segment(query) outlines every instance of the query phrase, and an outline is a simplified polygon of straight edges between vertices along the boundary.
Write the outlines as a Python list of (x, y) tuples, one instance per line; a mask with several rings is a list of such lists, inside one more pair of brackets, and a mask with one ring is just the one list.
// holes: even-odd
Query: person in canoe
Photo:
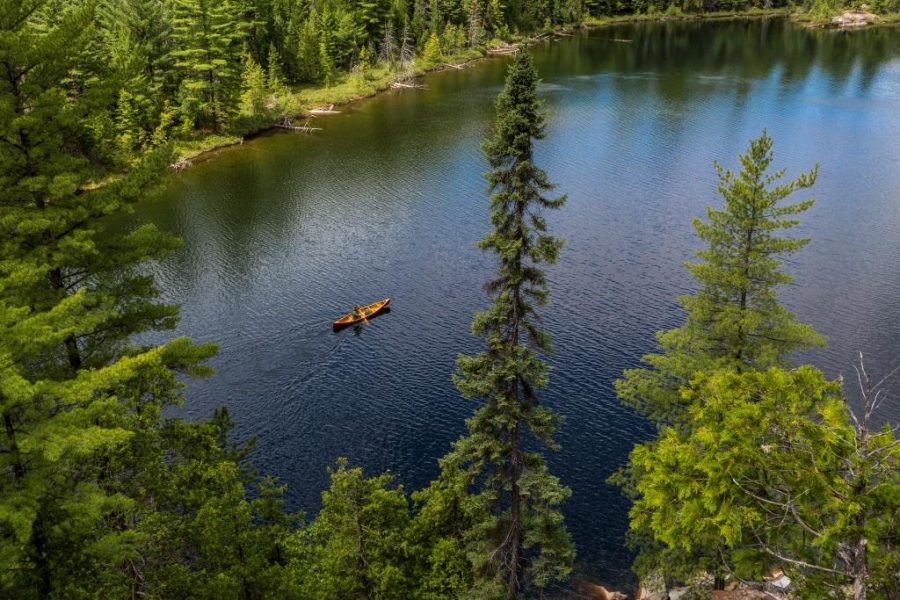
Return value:
[(355, 305), (352, 312), (354, 319), (359, 319), (363, 318), (363, 309), (365, 308), (359, 305)]

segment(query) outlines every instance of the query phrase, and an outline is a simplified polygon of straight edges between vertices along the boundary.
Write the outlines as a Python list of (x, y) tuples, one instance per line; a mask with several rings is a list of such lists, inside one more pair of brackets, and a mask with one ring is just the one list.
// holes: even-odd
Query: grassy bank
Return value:
[[(364, 72), (339, 73), (331, 85), (293, 86), (289, 91), (288, 104), (296, 109), (291, 111), (292, 120), (303, 121), (310, 116), (308, 110), (331, 105), (339, 106), (372, 96), (391, 87), (394, 83), (413, 79), (429, 72), (451, 68), (447, 65), (457, 65), (486, 57), (489, 48), (485, 46), (442, 57), (440, 62), (426, 63), (418, 59), (408, 68), (401, 71), (383, 64), (370, 67)], [(277, 128), (274, 124), (280, 117), (271, 115), (254, 119), (245, 119), (230, 133), (197, 133), (190, 138), (177, 140), (175, 145), (178, 160), (182, 162), (202, 159), (205, 155), (225, 147), (240, 144), (246, 139)]]

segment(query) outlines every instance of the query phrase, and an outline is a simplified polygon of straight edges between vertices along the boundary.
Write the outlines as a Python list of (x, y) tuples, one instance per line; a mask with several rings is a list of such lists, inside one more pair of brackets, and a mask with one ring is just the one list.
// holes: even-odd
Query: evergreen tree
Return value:
[(10, 476), (0, 480), (0, 557), (6, 567), (0, 577), (3, 595), (18, 597), (76, 597), (120, 574), (115, 565), (134, 556), (136, 538), (127, 518), (137, 504), (134, 497), (114, 490), (99, 457), (117, 451), (135, 437), (132, 413), (147, 404), (168, 405), (178, 387), (173, 371), (201, 374), (198, 363), (215, 351), (213, 347), (197, 347), (181, 339), (153, 349), (132, 346), (130, 336), (141, 331), (173, 327), (178, 308), (160, 304), (151, 278), (141, 271), (142, 263), (164, 257), (177, 247), (177, 241), (149, 226), (114, 234), (103, 229), (110, 217), (125, 213), (172, 157), (166, 149), (149, 154), (126, 175), (89, 194), (84, 189), (104, 174), (103, 165), (92, 164), (84, 114), (95, 107), (65, 82), (86, 45), (94, 12), (90, 3), (50, 18), (40, 3), (23, 5), (16, 0), (4, 0), (0, 8), (7, 17), (0, 21), (0, 60), (6, 67), (0, 83), (0, 140), (0, 197), (0, 414), (2, 421), (0, 468)]
[(470, 0), (468, 20), (467, 40), (470, 47), (478, 46), (481, 42), (484, 34), (483, 9), (481, 0)]
[(321, 71), (322, 62), (321, 58), (320, 41), (315, 21), (314, 13), (303, 25), (299, 35), (299, 48), (297, 58), (297, 76), (300, 81), (311, 82), (318, 81), (323, 75)]
[(251, 56), (245, 54), (244, 61), (244, 72), (242, 78), (241, 113), (250, 116), (255, 116), (263, 114), (266, 109), (266, 103), (269, 97), (269, 90), (266, 80), (266, 76), (261, 66), (255, 62)]
[(421, 40), (428, 30), (429, 14), (429, 7), (428, 0), (414, 0), (413, 7), (412, 18), (410, 24), (410, 32), (414, 39)]
[(339, 459), (336, 468), (332, 470), (330, 487), (322, 493), (322, 509), (306, 533), (301, 531), (300, 552), (295, 548), (295, 553), (305, 557), (294, 569), (300, 572), (302, 597), (314, 600), (403, 600), (411, 597), (416, 585), (410, 567), (414, 561), (406, 540), (410, 506), (401, 486), (396, 486), (390, 473), (371, 478), (364, 477), (361, 469), (348, 469), (346, 459)]
[(330, 87), (334, 83), (335, 73), (335, 67), (334, 60), (329, 52), (325, 42), (320, 42), (319, 55), (320, 59), (319, 68), (321, 75), (326, 87)]
[(432, 32), (429, 36), (424, 48), (422, 55), (422, 59), (427, 66), (433, 66), (441, 62), (442, 58), (440, 39), (437, 33)]
[(547, 234), (541, 210), (560, 208), (565, 198), (549, 199), (544, 194), (552, 188), (545, 173), (533, 164), (533, 141), (544, 136), (544, 118), (536, 97), (537, 75), (528, 52), (521, 51), (510, 66), (504, 90), (497, 99), (497, 116), (492, 136), (483, 145), (491, 167), (487, 177), (493, 192), (491, 203), (492, 230), (478, 246), (497, 255), (499, 275), (486, 286), (494, 300), (490, 308), (474, 317), (473, 332), (486, 341), (487, 350), (477, 355), (459, 357), (455, 383), (465, 397), (480, 400), (482, 404), (467, 422), (469, 432), (442, 461), (440, 488), (463, 491), (466, 495), (459, 502), (464, 519), (461, 541), (474, 568), (473, 596), (518, 598), (531, 588), (542, 588), (569, 575), (574, 553), (559, 507), (570, 493), (549, 471), (541, 451), (527, 449), (533, 441), (555, 450), (552, 437), (561, 418), (542, 405), (537, 391), (546, 385), (548, 368), (538, 354), (550, 351), (550, 338), (538, 323), (536, 308), (548, 302), (547, 280), (539, 265), (554, 263), (563, 242)]
[(805, 246), (810, 240), (786, 237), (778, 234), (797, 225), (796, 217), (810, 208), (814, 201), (810, 199), (788, 204), (783, 201), (794, 192), (811, 187), (815, 183), (817, 168), (788, 183), (779, 183), (785, 171), (769, 172), (772, 161), (772, 139), (765, 133), (751, 143), (748, 153), (740, 157), (742, 171), (736, 175), (717, 164), (719, 191), (726, 202), (722, 210), (708, 208), (706, 223), (696, 218), (694, 228), (706, 247), (696, 253), (701, 262), (687, 264), (688, 270), (700, 285), (698, 293), (679, 299), (687, 314), (685, 324), (679, 328), (658, 334), (658, 343), (662, 352), (642, 357), (648, 367), (626, 371), (623, 379), (616, 382), (617, 393), (623, 401), (659, 423), (677, 423), (682, 407), (680, 389), (688, 384), (695, 373), (724, 369), (744, 371), (785, 365), (788, 357), (794, 351), (822, 345), (825, 341), (810, 326), (800, 323), (795, 316), (778, 302), (777, 287), (791, 282), (793, 278), (782, 270), (782, 260)]
[(126, 450), (108, 458), (110, 466), (125, 489), (139, 489), (152, 509), (140, 514), (136, 529), (141, 538), (139, 559), (125, 565), (134, 573), (133, 589), (150, 598), (192, 598), (214, 600), (256, 598), (284, 598), (299, 597), (289, 569), (289, 545), (300, 515), (288, 515), (283, 508), (284, 488), (270, 478), (257, 479), (245, 461), (251, 445), (237, 447), (228, 444), (227, 435), (233, 424), (224, 409), (219, 409), (210, 421), (189, 423), (174, 419), (159, 422), (154, 414), (147, 417), (156, 426), (143, 428)]
[[(823, 344), (823, 339), (778, 303), (777, 286), (793, 281), (781, 268), (781, 260), (805, 246), (809, 240), (786, 237), (778, 234), (797, 225), (796, 216), (812, 207), (813, 199), (785, 205), (783, 201), (794, 192), (813, 186), (816, 169), (788, 183), (778, 184), (785, 172), (768, 172), (772, 162), (772, 139), (765, 133), (751, 143), (748, 153), (740, 157), (742, 169), (738, 176), (716, 164), (720, 180), (719, 191), (726, 201), (723, 210), (707, 209), (708, 221), (694, 220), (695, 230), (707, 246), (696, 254), (702, 261), (686, 265), (701, 287), (696, 294), (679, 299), (687, 314), (684, 326), (657, 335), (662, 353), (643, 357), (649, 368), (627, 370), (623, 379), (616, 382), (616, 390), (623, 402), (638, 409), (662, 427), (669, 425), (688, 430), (694, 427), (686, 410), (689, 403), (683, 392), (697, 376), (721, 371), (748, 372), (786, 366), (790, 352)], [(699, 570), (709, 570), (721, 577), (732, 566), (722, 563), (722, 556), (727, 554), (720, 541), (691, 547), (659, 545), (651, 531), (633, 527), (632, 540), (641, 550), (636, 565), (641, 573), (663, 566), (668, 573), (683, 576)], [(639, 462), (633, 461), (612, 479), (638, 500), (645, 473)], [(724, 584), (719, 576), (716, 585)]]
[(270, 44), (267, 61), (266, 84), (272, 93), (276, 93), (284, 87), (285, 80), (283, 71), (281, 58), (277, 49), (274, 44)]
[(631, 456), (632, 467), (642, 474), (637, 483), (638, 499), (631, 511), (633, 529), (648, 528), (659, 542), (692, 554), (715, 546), (739, 578), (759, 580), (777, 567), (785, 570), (793, 578), (792, 592), (803, 598), (837, 597), (864, 600), (868, 592), (889, 599), (897, 590), (896, 579), (898, 526), (895, 517), (900, 509), (900, 473), (896, 466), (900, 451), (892, 429), (873, 429), (872, 416), (884, 393), (860, 365), (864, 410), (858, 417), (843, 401), (839, 384), (826, 381), (822, 373), (808, 366), (789, 371), (774, 367), (766, 371), (720, 372), (701, 376), (687, 393), (690, 429), (665, 428), (658, 441), (637, 446)]
[(384, 37), (384, 28), (390, 8), (390, 0), (356, 0), (353, 14), (356, 21), (359, 33), (356, 42), (358, 49), (370, 44), (381, 44)]
[(240, 56), (246, 28), (239, 14), (238, 7), (230, 0), (215, 2), (211, 0), (173, 0), (173, 29), (172, 36), (177, 49), (172, 52), (176, 60), (175, 66), (183, 73), (179, 91), (179, 99), (183, 116), (199, 126), (209, 126), (216, 130), (221, 130), (237, 107), (240, 85)]

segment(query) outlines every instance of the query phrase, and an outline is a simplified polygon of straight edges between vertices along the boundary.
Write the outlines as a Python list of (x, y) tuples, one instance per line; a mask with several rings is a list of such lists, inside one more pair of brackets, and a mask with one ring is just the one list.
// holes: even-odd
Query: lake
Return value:
[[(718, 199), (713, 161), (735, 168), (737, 156), (765, 127), (775, 140), (775, 162), (793, 176), (820, 163), (815, 205), (804, 217), (799, 232), (814, 241), (787, 264), (797, 281), (783, 290), (783, 301), (830, 339), (830, 347), (796, 358), (819, 366), (832, 376), (849, 372), (859, 349), (877, 373), (900, 363), (900, 27), (849, 32), (810, 30), (779, 20), (631, 24), (601, 29), (533, 47), (548, 117), (546, 138), (537, 144), (537, 160), (569, 200), (564, 209), (550, 215), (551, 231), (567, 240), (560, 262), (549, 271), (552, 302), (543, 315), (557, 347), (545, 402), (566, 417), (550, 467), (574, 492), (566, 507), (567, 522), (579, 550), (578, 571), (613, 587), (630, 585), (630, 554), (623, 545), (628, 501), (604, 481), (652, 431), (648, 423), (617, 403), (611, 383), (654, 347), (654, 332), (678, 325), (683, 316), (675, 300), (694, 285), (681, 265), (698, 246), (690, 222)], [(183, 415), (199, 419), (224, 404), (237, 422), (235, 438), (256, 437), (255, 466), (287, 482), (291, 507), (315, 514), (330, 465), (341, 455), (372, 474), (389, 469), (410, 489), (425, 485), (437, 472), (436, 461), (464, 431), (464, 419), (476, 406), (460, 397), (450, 380), (456, 354), (477, 351), (481, 344), (470, 335), (471, 315), (489, 302), (482, 290), (494, 264), (473, 245), (488, 230), (485, 161), (480, 150), (508, 59), (497, 58), (424, 78), (425, 89), (390, 92), (345, 108), (341, 114), (315, 120), (324, 129), (310, 136), (286, 134), (258, 138), (172, 177), (161, 198), (142, 204), (135, 216), (185, 238), (184, 248), (154, 269), (165, 298), (184, 307), (178, 333), (221, 344), (214, 377), (190, 384)], [(350, 306), (391, 296), (393, 310), (360, 329), (333, 333), (329, 323)], [(881, 418), (900, 420), (900, 381)]]

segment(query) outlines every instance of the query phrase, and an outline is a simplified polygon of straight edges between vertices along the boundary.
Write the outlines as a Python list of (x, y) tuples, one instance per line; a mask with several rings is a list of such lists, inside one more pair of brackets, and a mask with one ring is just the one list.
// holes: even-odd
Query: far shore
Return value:
[[(626, 23), (650, 22), (779, 18), (788, 18), (805, 26), (826, 28), (831, 26), (829, 22), (816, 21), (801, 13), (793, 13), (788, 9), (756, 9), (748, 11), (731, 11), (673, 15), (662, 12), (650, 15), (628, 15), (609, 17), (590, 17), (579, 25), (570, 25), (514, 40), (505, 46), (485, 46), (471, 49), (456, 55), (444, 57), (442, 63), (422, 67), (414, 65), (413, 69), (404, 73), (380, 65), (372, 68), (368, 77), (361, 79), (345, 72), (335, 84), (327, 87), (322, 85), (298, 87), (291, 92), (298, 105), (304, 107), (291, 119), (296, 121), (309, 120), (310, 126), (315, 124), (309, 111), (324, 107), (343, 107), (392, 89), (394, 83), (419, 78), (426, 74), (463, 68), (481, 60), (509, 55), (501, 50), (530, 45), (571, 36), (580, 31), (597, 29)], [(197, 163), (211, 159), (223, 150), (230, 149), (254, 138), (290, 132), (269, 118), (244, 133), (215, 133), (201, 134), (192, 139), (176, 141), (176, 161), (173, 165), (174, 170), (180, 171)], [(872, 26), (900, 25), (900, 15), (881, 16)]]

